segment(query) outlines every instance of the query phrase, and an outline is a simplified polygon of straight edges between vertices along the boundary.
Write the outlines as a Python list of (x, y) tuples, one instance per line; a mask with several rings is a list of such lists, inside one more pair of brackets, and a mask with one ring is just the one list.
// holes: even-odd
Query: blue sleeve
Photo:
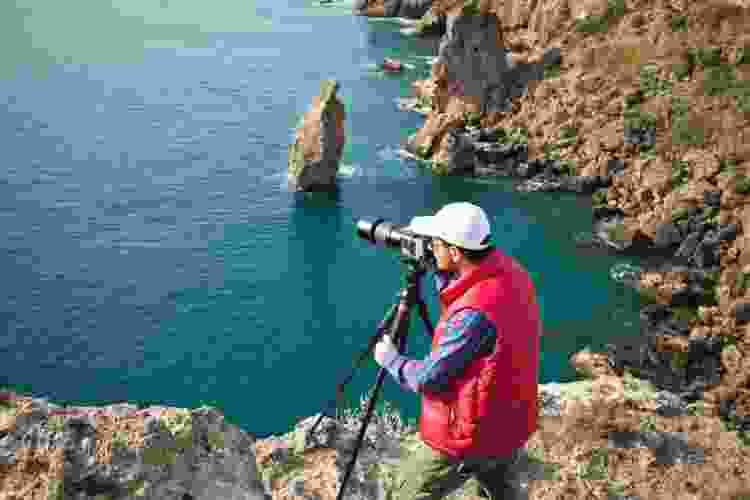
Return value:
[(444, 390), (451, 379), (461, 374), (470, 361), (479, 355), (489, 353), (494, 347), (497, 334), (493, 325), (482, 312), (474, 309), (463, 309), (447, 319), (446, 330), (439, 344), (422, 360), (411, 359), (395, 352), (385, 359), (384, 366), (396, 382), (404, 389), (419, 393), (426, 391), (437, 392)]
[(456, 278), (456, 274), (451, 272), (445, 271), (435, 271), (434, 276), (435, 283), (437, 294), (450, 283), (450, 282)]

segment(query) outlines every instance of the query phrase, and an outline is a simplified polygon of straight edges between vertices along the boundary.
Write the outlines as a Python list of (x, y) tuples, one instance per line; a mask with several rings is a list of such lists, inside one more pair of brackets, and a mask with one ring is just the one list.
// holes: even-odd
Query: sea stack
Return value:
[(339, 85), (335, 80), (323, 80), (320, 95), (313, 98), (311, 109), (305, 113), (302, 126), (297, 129), (294, 143), (289, 146), (289, 167), (288, 174), (290, 189), (297, 191), (309, 191), (332, 190), (336, 189), (336, 176), (345, 141), (344, 121), (345, 117), (344, 107), (336, 95)]

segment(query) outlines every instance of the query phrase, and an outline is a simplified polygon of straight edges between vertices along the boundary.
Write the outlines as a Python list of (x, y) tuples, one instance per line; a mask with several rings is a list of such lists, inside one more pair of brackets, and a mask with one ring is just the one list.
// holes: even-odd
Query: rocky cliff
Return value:
[(290, 188), (297, 191), (330, 190), (336, 188), (336, 176), (345, 141), (344, 121), (345, 117), (344, 107), (336, 95), (339, 87), (338, 83), (332, 80), (326, 80), (321, 83), (321, 91), (319, 96), (315, 96), (310, 110), (305, 113), (302, 126), (296, 131), (295, 142), (289, 146), (289, 169), (288, 173)]
[[(343, 411), (335, 418), (323, 417), (314, 434), (307, 434), (319, 415), (303, 419), (286, 434), (258, 440), (226, 421), (216, 408), (204, 407), (193, 410), (161, 406), (140, 407), (126, 403), (101, 407), (61, 407), (33, 396), (3, 392), (0, 399), (0, 500), (131, 500), (144, 499), (292, 500), (334, 500), (350, 461), (369, 394), (363, 395), (357, 408)], [(714, 417), (704, 415), (703, 408), (630, 375), (615, 376), (605, 359), (595, 353), (579, 353), (572, 362), (590, 378), (567, 384), (548, 384), (539, 386), (539, 427), (511, 468), (518, 499), (545, 500), (579, 498), (604, 498), (620, 500), (683, 498), (735, 500), (750, 492), (750, 479), (745, 473), (750, 465), (750, 448)], [(375, 413), (366, 433), (344, 498), (362, 500), (381, 500), (388, 498), (401, 476), (401, 461), (422, 446), (414, 427), (404, 424), (397, 410), (387, 404)], [(480, 500), (484, 494), (472, 478), (448, 498)]]

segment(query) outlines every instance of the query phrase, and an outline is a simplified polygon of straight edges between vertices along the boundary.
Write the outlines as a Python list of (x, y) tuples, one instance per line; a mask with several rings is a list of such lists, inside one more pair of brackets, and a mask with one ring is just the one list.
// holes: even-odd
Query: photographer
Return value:
[(437, 264), (436, 281), (441, 307), (441, 315), (434, 332), (431, 353), (421, 361), (400, 355), (387, 334), (375, 347), (374, 358), (403, 388), (423, 395), (419, 422), (420, 448), (400, 468), (402, 476), (393, 495), (396, 500), (427, 500), (445, 498), (474, 474), (487, 496), (494, 500), (517, 498), (519, 494), (507, 473), (531, 434), (536, 430), (538, 363), (541, 325), (534, 286), (526, 270), (514, 259), (489, 244), (490, 224), (484, 211), (478, 206), (461, 202), (446, 205), (433, 216), (414, 218), (407, 229), (432, 238), (432, 248)]

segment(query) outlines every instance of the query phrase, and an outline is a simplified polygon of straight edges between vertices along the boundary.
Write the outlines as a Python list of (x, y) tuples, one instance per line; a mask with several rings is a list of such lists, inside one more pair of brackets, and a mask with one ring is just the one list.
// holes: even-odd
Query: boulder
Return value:
[(721, 203), (722, 191), (720, 190), (712, 190), (710, 191), (706, 191), (703, 193), (704, 203), (706, 206), (719, 208)]
[(455, 129), (448, 131), (447, 139), (448, 143), (447, 151), (448, 157), (448, 166), (446, 174), (452, 175), (457, 174), (473, 174), (475, 163), (475, 147), (473, 142), (466, 135)]
[(617, 175), (623, 171), (624, 171), (626, 166), (623, 160), (616, 158), (611, 158), (606, 165), (606, 171), (609, 176)]
[(335, 80), (323, 80), (321, 84), (320, 96), (315, 96), (310, 110), (305, 114), (303, 123), (296, 133), (295, 142), (289, 146), (289, 163), (288, 174), (290, 189), (298, 191), (331, 190), (336, 188), (336, 176), (345, 141), (344, 121), (345, 117), (344, 107), (336, 95), (339, 85)]
[(701, 240), (701, 234), (697, 232), (688, 235), (682, 243), (678, 249), (675, 254), (675, 258), (681, 261), (686, 262), (692, 257)]
[(733, 241), (737, 237), (739, 229), (737, 223), (731, 223), (721, 227), (717, 235), (717, 239), (721, 242), (722, 241)]
[(398, 8), (396, 16), (411, 19), (419, 19), (427, 13), (432, 4), (432, 0), (398, 0)]
[(746, 302), (739, 302), (733, 307), (732, 313), (737, 322), (744, 323), (750, 321), (750, 302)]
[(656, 227), (656, 236), (654, 240), (655, 245), (660, 248), (667, 248), (680, 243), (682, 240), (682, 236), (679, 230), (673, 222), (665, 222)]

